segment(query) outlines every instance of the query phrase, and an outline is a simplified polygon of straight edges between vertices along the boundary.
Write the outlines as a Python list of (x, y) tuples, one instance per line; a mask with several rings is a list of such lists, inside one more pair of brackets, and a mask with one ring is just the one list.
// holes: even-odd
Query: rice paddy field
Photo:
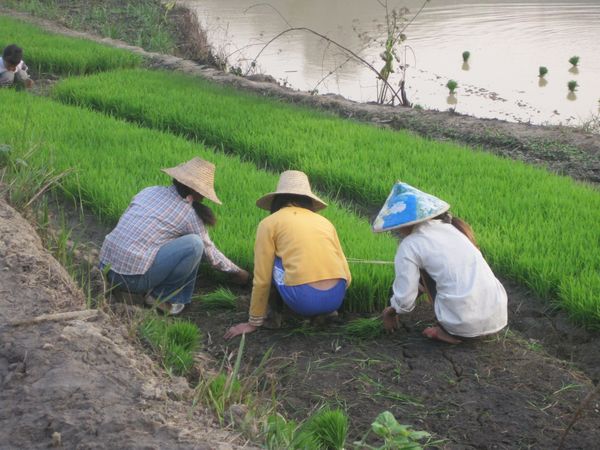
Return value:
[[(26, 62), (37, 72), (64, 76), (47, 97), (1, 88), (0, 144), (12, 147), (11, 158), (18, 170), (56, 174), (70, 170), (59, 186), (89, 206), (99, 236), (109, 232), (136, 193), (146, 186), (171, 183), (160, 170), (198, 156), (216, 164), (215, 188), (224, 205), (211, 205), (219, 220), (210, 233), (214, 243), (235, 262), (251, 270), (256, 226), (268, 214), (254, 205), (257, 198), (275, 189), (279, 171), (290, 168), (307, 171), (319, 195), (331, 204), (322, 212), (335, 226), (348, 259), (392, 261), (398, 242), (388, 234), (372, 234), (368, 218), (381, 206), (395, 180), (401, 179), (450, 202), (453, 212), (472, 223), (484, 254), (496, 273), (504, 276), (509, 298), (509, 327), (494, 336), (453, 347), (421, 337), (423, 327), (436, 322), (430, 303), (418, 302), (414, 312), (401, 317), (399, 330), (392, 336), (384, 334), (378, 314), (388, 302), (394, 269), (388, 264), (350, 264), (353, 277), (341, 317), (324, 328), (297, 321), (291, 327), (257, 332), (232, 344), (221, 337), (230, 324), (247, 320), (248, 288), (223, 289), (218, 280), (200, 275), (196, 298), (183, 314), (185, 322), (164, 323), (151, 312), (135, 331), (173, 374), (185, 374), (194, 387), (194, 402), (211, 409), (221, 424), (230, 403), (243, 403), (258, 422), (266, 417), (267, 427), (250, 438), (269, 449), (308, 448), (382, 448), (369, 427), (385, 410), (397, 427), (433, 439), (420, 443), (426, 448), (552, 448), (567, 435), (570, 418), (579, 416), (564, 448), (593, 448), (600, 434), (598, 405), (585, 411), (582, 403), (597, 391), (600, 318), (600, 194), (597, 189), (518, 162), (502, 159), (478, 150), (378, 128), (226, 88), (176, 73), (142, 70), (140, 58), (99, 45), (49, 34), (22, 22), (0, 16), (0, 44), (16, 42), (25, 48)], [(301, 422), (332, 439), (326, 444), (290, 445)], [(188, 373), (197, 368), (197, 346), (216, 359), (203, 376)], [(585, 325), (587, 330), (560, 321), (566, 314), (537, 306), (541, 301), (531, 291), (568, 313), (575, 323)], [(338, 418), (336, 427), (315, 418), (320, 413)], [(213, 378), (207, 375), (220, 358), (221, 365)]]
[(24, 51), (24, 60), (32, 72), (66, 75), (79, 75), (120, 68), (129, 68), (139, 66), (142, 60), (139, 56), (126, 51), (102, 45), (82, 39), (69, 38), (46, 32), (30, 24), (4, 16), (0, 16), (0, 49), (16, 42)]
[[(332, 197), (349, 201), (365, 210), (374, 211), (385, 199), (393, 183), (399, 179), (442, 198), (451, 203), (453, 212), (469, 221), (475, 230), (485, 256), (497, 273), (523, 283), (539, 295), (566, 309), (574, 320), (592, 329), (600, 329), (600, 194), (597, 189), (522, 163), (501, 158), (475, 149), (427, 140), (405, 133), (381, 129), (249, 94), (241, 93), (187, 76), (171, 73), (140, 70), (123, 70), (82, 78), (71, 78), (60, 83), (54, 91), (54, 97), (63, 102), (85, 106), (125, 119), (202, 142), (253, 162), (258, 167), (276, 171), (291, 168), (304, 170), (321, 190)], [(382, 253), (376, 259), (385, 259)]]

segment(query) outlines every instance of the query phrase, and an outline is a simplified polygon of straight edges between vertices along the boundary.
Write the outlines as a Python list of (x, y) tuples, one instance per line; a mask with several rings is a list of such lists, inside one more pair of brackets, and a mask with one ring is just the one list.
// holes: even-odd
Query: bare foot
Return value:
[(428, 338), (432, 339), (436, 339), (447, 343), (454, 344), (458, 344), (462, 343), (462, 341), (444, 331), (441, 327), (437, 326), (432, 326), (434, 327), (429, 327), (423, 330), (422, 334)]

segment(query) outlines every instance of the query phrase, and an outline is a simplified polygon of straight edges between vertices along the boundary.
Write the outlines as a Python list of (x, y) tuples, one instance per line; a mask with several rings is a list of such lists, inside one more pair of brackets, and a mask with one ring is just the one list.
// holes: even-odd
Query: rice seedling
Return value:
[(377, 317), (372, 318), (361, 318), (350, 321), (342, 327), (342, 333), (351, 338), (362, 340), (372, 340), (376, 339), (384, 334), (384, 330), (381, 319)]
[(464, 51), (462, 54), (463, 62), (466, 63), (469, 61), (470, 56), (470, 52), (468, 51)]
[(547, 67), (543, 66), (540, 66), (538, 70), (539, 74), (539, 77), (542, 78), (548, 73), (548, 71)]
[(458, 83), (454, 80), (453, 81), (452, 79), (447, 82), (446, 86), (448, 89), (450, 94), (454, 94), (457, 87), (458, 87)]
[(4, 16), (0, 16), (0, 49), (9, 44), (16, 43), (24, 49), (24, 59), (31, 70), (38, 73), (69, 74), (84, 74), (114, 69), (139, 66), (142, 60), (139, 56), (127, 51), (99, 44), (83, 39), (69, 38), (44, 31), (35, 26), (22, 21)]
[(210, 310), (217, 309), (228, 309), (232, 310), (236, 308), (236, 304), (237, 296), (233, 293), (227, 288), (220, 287), (214, 291), (207, 294), (201, 295), (197, 297), (198, 300), (203, 308)]
[(171, 322), (167, 319), (163, 318), (149, 316), (140, 324), (138, 330), (143, 339), (149, 344), (162, 360), (163, 364), (167, 370), (179, 375), (183, 375), (187, 374), (194, 364), (194, 353), (198, 347), (200, 342), (200, 334), (198, 328), (193, 324), (188, 322), (178, 321)]
[(322, 408), (309, 417), (299, 430), (300, 435), (311, 436), (316, 442), (319, 448), (330, 450), (343, 450), (344, 448), (348, 431), (348, 416), (343, 410), (339, 409)]
[(574, 93), (579, 86), (577, 82), (578, 81), (572, 80), (570, 81), (569, 81), (567, 85), (569, 92)]
[(569, 58), (569, 63), (573, 66), (575, 67), (578, 66), (578, 65), (580, 58), (579, 56), (571, 56), (573, 57)]
[[(594, 308), (580, 310), (587, 303), (568, 297), (573, 290), (560, 288), (567, 282), (576, 284), (589, 282), (590, 278), (581, 275), (584, 269), (600, 272), (600, 244), (597, 239), (597, 225), (600, 221), (600, 196), (597, 191), (573, 181), (521, 163), (502, 159), (486, 153), (446, 143), (433, 142), (404, 133), (381, 129), (336, 118), (329, 115), (217, 86), (191, 77), (135, 70), (127, 70), (60, 82), (54, 94), (61, 101), (82, 104), (157, 128), (168, 130), (217, 146), (255, 163), (259, 167), (280, 170), (292, 167), (306, 171), (320, 191), (361, 204), (380, 205), (387, 196), (394, 181), (401, 179), (448, 201), (454, 213), (464, 218), (474, 227), (485, 254), (497, 274), (528, 284), (541, 297), (559, 301), (565, 309), (591, 327), (600, 327), (600, 312)], [(371, 259), (391, 261), (394, 244), (380, 254), (374, 248), (367, 251), (357, 249), (367, 235), (357, 235), (357, 242), (347, 239), (347, 230), (340, 234), (348, 257), (355, 258), (368, 253), (377, 256)], [(375, 280), (387, 269), (361, 264), (351, 264), (356, 281), (362, 278), (362, 266), (371, 268)], [(600, 298), (598, 290), (589, 292), (592, 299)], [(337, 226), (338, 222), (327, 209), (325, 213)], [(367, 298), (358, 304), (371, 304), (371, 293)], [(354, 310), (355, 298), (351, 293), (350, 310)], [(232, 201), (245, 194), (238, 189)], [(380, 291), (379, 298), (387, 298), (387, 291)], [(575, 205), (590, 205), (583, 209)], [(351, 290), (358, 288), (353, 281)]]

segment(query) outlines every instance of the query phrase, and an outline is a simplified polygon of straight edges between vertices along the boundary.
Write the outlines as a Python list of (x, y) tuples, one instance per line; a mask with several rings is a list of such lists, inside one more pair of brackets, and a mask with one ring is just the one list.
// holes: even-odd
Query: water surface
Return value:
[[(597, 46), (600, 41), (600, 0), (550, 1), (431, 0), (407, 28), (406, 85), (409, 100), (422, 107), (443, 110), (454, 108), (459, 112), (476, 116), (526, 122), (577, 125), (600, 113), (600, 52)], [(383, 48), (373, 41), (368, 47), (361, 33), (383, 38), (384, 10), (376, 0), (272, 0), (269, 4), (243, 0), (194, 0), (187, 2), (197, 13), (217, 52), (227, 57), (230, 64), (246, 70), (267, 41), (289, 27), (308, 27), (351, 49), (380, 70), (382, 62), (379, 56)], [(283, 36), (268, 46), (257, 60), (256, 70), (274, 76), (279, 82), (304, 91), (317, 90), (319, 94), (334, 93), (360, 102), (375, 101), (377, 93), (377, 82), (374, 74), (362, 65), (348, 58), (343, 51), (307, 32), (292, 32)], [(403, 2), (389, 2), (391, 7), (407, 6), (410, 11), (406, 18), (412, 18), (422, 5), (423, 1), (407, 0)], [(450, 78), (460, 83), (455, 97), (449, 98), (446, 83)], [(579, 85), (575, 95), (568, 95), (567, 82), (574, 79)], [(538, 66), (546, 66), (550, 72), (541, 83), (538, 75)], [(580, 56), (579, 68), (575, 71), (567, 60), (574, 55)], [(462, 53), (466, 49), (472, 54), (468, 66), (463, 64)]]

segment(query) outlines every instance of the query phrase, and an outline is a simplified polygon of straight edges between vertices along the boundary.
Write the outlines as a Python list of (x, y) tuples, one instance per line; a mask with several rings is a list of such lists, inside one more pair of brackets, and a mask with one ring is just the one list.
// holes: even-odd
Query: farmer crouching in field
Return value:
[(12, 86), (14, 84), (21, 84), (28, 88), (33, 87), (33, 82), (27, 72), (28, 69), (22, 59), (23, 55), (23, 50), (16, 45), (12, 44), (4, 48), (2, 58), (0, 58), (0, 87)]
[[(334, 226), (326, 219), (315, 212), (326, 207), (326, 203), (312, 193), (307, 176), (303, 172), (290, 170), (282, 173), (276, 191), (257, 199), (256, 206), (271, 212), (270, 216), (262, 220), (258, 226), (254, 250), (254, 278), (248, 322), (235, 325), (226, 332), (225, 338), (229, 339), (241, 334), (253, 332), (264, 324), (267, 316), (272, 283), (287, 306), (296, 313), (308, 317), (312, 317), (333, 314), (341, 307), (346, 289), (351, 280), (351, 275)], [(271, 300), (278, 294), (272, 291)]]
[(110, 267), (107, 276), (111, 282), (133, 293), (146, 295), (146, 303), (172, 315), (179, 314), (191, 300), (198, 268), (203, 255), (214, 269), (230, 274), (234, 283), (247, 284), (250, 275), (226, 258), (215, 246), (209, 237), (206, 227), (216, 224), (216, 218), (209, 207), (200, 202), (205, 198), (221, 205), (214, 190), (214, 165), (199, 158), (193, 158), (190, 162), (162, 170), (173, 178), (173, 186), (156, 186), (145, 188), (135, 196), (113, 231), (105, 237), (100, 256), (100, 267)]
[(438, 325), (427, 328), (422, 332), (426, 337), (454, 344), (461, 343), (460, 337), (470, 338), (483, 336), (497, 332), (507, 325), (507, 295), (502, 285), (496, 278), (477, 247), (471, 227), (464, 221), (452, 217), (448, 211), (449, 205), (438, 198), (422, 192), (405, 183), (397, 182), (373, 224), (373, 231), (378, 232), (396, 230), (401, 239), (395, 258), (395, 278), (391, 303), (383, 312), (384, 327), (391, 332), (398, 327), (398, 314), (408, 313), (413, 310), (420, 288), (424, 291), (434, 303), (434, 309)]

